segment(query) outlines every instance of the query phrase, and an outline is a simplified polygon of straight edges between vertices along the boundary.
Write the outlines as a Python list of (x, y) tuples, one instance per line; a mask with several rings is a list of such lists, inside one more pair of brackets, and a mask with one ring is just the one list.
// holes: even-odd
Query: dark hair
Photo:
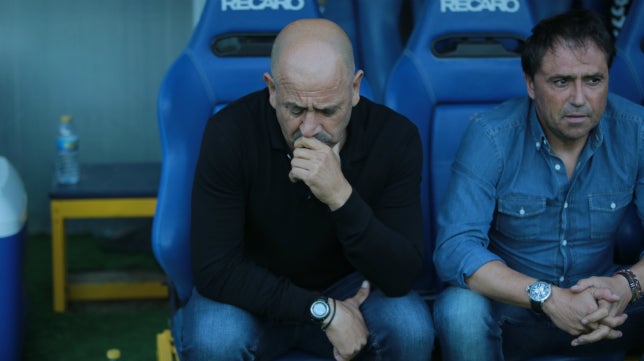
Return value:
[(604, 52), (607, 64), (610, 69), (615, 53), (615, 48), (612, 37), (605, 24), (599, 16), (588, 10), (573, 10), (553, 17), (542, 20), (532, 29), (532, 35), (527, 39), (521, 58), (523, 72), (533, 78), (541, 66), (542, 59), (547, 51), (552, 50), (557, 46), (562, 44), (576, 48), (582, 48), (588, 45), (588, 41), (592, 41)]

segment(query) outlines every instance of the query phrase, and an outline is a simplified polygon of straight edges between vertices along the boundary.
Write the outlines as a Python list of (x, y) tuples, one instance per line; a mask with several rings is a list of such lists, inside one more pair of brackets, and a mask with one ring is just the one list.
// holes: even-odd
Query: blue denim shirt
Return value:
[(438, 233), (434, 259), (439, 276), (450, 284), (468, 288), (464, 280), (486, 263), (497, 260), (504, 262), (513, 269), (536, 278), (546, 280), (561, 287), (570, 287), (582, 278), (594, 275), (607, 275), (613, 271), (614, 234), (630, 202), (635, 202), (639, 218), (644, 220), (644, 108), (612, 94), (608, 98), (605, 114), (592, 132), (580, 156), (572, 177), (568, 179), (563, 161), (553, 154), (537, 118), (533, 104), (529, 98), (512, 99), (489, 111), (473, 116), (457, 152), (449, 185), (438, 214)]

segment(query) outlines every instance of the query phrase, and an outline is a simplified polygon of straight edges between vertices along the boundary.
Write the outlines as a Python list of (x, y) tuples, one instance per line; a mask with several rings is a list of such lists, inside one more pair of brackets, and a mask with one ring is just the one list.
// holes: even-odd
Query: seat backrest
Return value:
[(426, 0), (325, 0), (322, 16), (339, 24), (349, 36), (353, 44), (357, 67), (363, 69), (374, 100), (378, 102), (383, 101), (386, 82), (389, 72), (402, 52), (406, 38), (404, 29), (413, 27), (414, 17), (420, 10)]
[(423, 145), (423, 174), (421, 193), (425, 224), (425, 237), (426, 279), (421, 281), (420, 288), (427, 288), (428, 293), (436, 291), (440, 286), (436, 280), (431, 258), (434, 246), (436, 207), (445, 191), (456, 149), (471, 115), (510, 98), (527, 94), (520, 62), (520, 50), (534, 24), (526, 1), (476, 2), (442, 1), (428, 1), (412, 33), (404, 51), (390, 74), (385, 95), (386, 104), (409, 118), (418, 127)]
[(616, 43), (617, 53), (610, 71), (610, 90), (635, 102), (644, 105), (644, 3), (641, 1), (633, 1), (630, 6), (623, 26), (617, 38)]
[(420, 13), (425, 0), (355, 0), (354, 4), (356, 11), (355, 19), (358, 36), (358, 50), (360, 54), (361, 64), (373, 89), (375, 99), (379, 102), (383, 102), (387, 79), (390, 72), (403, 50), (406, 40), (403, 28), (414, 28), (414, 16)]
[(536, 23), (541, 20), (564, 12), (569, 10), (573, 8), (574, 0), (559, 0), (557, 1), (528, 1), (528, 6), (530, 6), (531, 13), (533, 18)]
[(314, 18), (319, 16), (316, 0), (257, 2), (237, 0), (209, 0), (205, 6), (200, 19), (187, 46), (168, 70), (160, 87), (158, 99), (158, 117), (163, 155), (162, 170), (157, 207), (153, 225), (152, 241), (155, 257), (173, 285), (181, 303), (188, 300), (192, 287), (192, 277), (189, 252), (190, 212), (190, 201), (194, 171), (199, 152), (203, 130), (210, 115), (230, 102), (250, 92), (265, 87), (262, 76), (269, 68), (270, 53), (273, 41), (278, 32), (289, 22), (302, 18)]
[[(644, 2), (634, 0), (631, 4), (616, 42), (617, 53), (610, 71), (609, 86), (610, 90), (634, 102), (644, 105)], [(644, 230), (633, 206), (622, 223), (615, 238), (617, 242), (615, 253), (615, 262), (622, 264), (632, 264), (638, 261), (639, 256), (644, 248)]]

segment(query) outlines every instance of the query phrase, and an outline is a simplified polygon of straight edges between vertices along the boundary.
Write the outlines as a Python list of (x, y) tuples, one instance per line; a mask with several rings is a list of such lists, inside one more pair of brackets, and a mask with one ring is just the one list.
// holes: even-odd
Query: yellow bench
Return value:
[(168, 294), (167, 286), (161, 281), (112, 281), (96, 283), (75, 283), (68, 279), (67, 268), (65, 221), (70, 219), (111, 218), (153, 217), (156, 206), (156, 196), (160, 173), (160, 163), (132, 163), (128, 164), (95, 164), (81, 165), (81, 179), (76, 185), (59, 185), (54, 180), (49, 194), (50, 198), (52, 237), (53, 304), (54, 312), (65, 312), (68, 300), (84, 301), (97, 300), (165, 298)]

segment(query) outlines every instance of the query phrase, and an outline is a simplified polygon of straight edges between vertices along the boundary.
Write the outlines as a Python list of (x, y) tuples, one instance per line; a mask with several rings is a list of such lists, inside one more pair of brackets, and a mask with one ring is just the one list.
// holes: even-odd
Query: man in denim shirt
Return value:
[(434, 316), (443, 357), (448, 360), (523, 359), (540, 355), (566, 355), (583, 359), (623, 359), (623, 351), (644, 344), (644, 307), (639, 280), (644, 280), (644, 261), (625, 267), (613, 264), (614, 235), (629, 206), (634, 203), (640, 219), (644, 219), (644, 108), (608, 92), (609, 68), (615, 51), (611, 37), (600, 19), (589, 11), (573, 11), (543, 21), (535, 27), (521, 58), (529, 97), (510, 100), (492, 110), (475, 116), (464, 136), (454, 163), (451, 181), (438, 217), (439, 228), (434, 260), (439, 274), (450, 286), (436, 299)]

